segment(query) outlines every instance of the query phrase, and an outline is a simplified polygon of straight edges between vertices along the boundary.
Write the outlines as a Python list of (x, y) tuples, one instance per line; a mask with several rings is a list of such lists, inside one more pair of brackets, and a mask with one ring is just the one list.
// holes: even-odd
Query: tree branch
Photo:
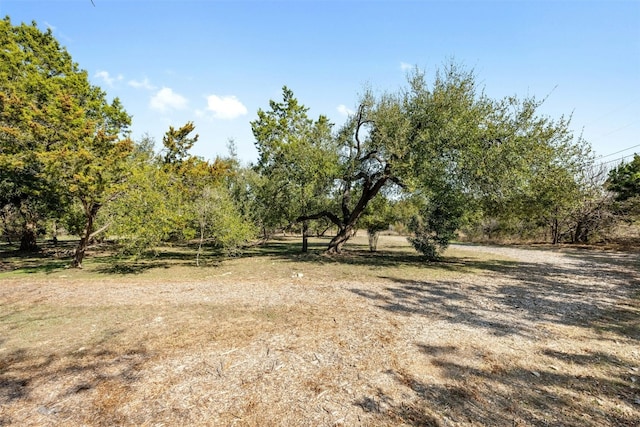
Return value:
[(318, 219), (323, 217), (328, 219), (332, 222), (339, 227), (343, 227), (343, 222), (334, 214), (328, 211), (322, 211), (312, 215), (301, 216), (296, 219), (296, 222), (302, 222), (302, 221)]
[(88, 241), (90, 241), (97, 235), (103, 232), (109, 227), (110, 227), (111, 223), (108, 223), (104, 225), (104, 226), (97, 230), (91, 233), (88, 237)]

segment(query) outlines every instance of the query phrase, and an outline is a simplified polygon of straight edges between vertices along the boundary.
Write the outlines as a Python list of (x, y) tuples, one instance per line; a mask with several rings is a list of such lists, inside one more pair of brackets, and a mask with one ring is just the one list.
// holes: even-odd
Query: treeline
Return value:
[(640, 157), (609, 172), (597, 167), (588, 143), (570, 132), (568, 117), (553, 119), (537, 113), (542, 101), (532, 98), (491, 99), (482, 91), (473, 72), (449, 63), (430, 80), (417, 68), (409, 77), (405, 88), (397, 92), (376, 94), (366, 90), (355, 113), (339, 128), (322, 115), (314, 119), (286, 86), (281, 101), (271, 101), (251, 124), (259, 157), (253, 166), (239, 163), (232, 140), (226, 157), (208, 161), (189, 153), (198, 140), (193, 123), (166, 130), (160, 151), (151, 137), (133, 141), (128, 130), (132, 120), (118, 99), (108, 103), (105, 92), (95, 86), (48, 30), (41, 32), (35, 24), (13, 25), (8, 17), (0, 22), (0, 207), (2, 233), (6, 240), (20, 239), (20, 250), (38, 250), (38, 235), (55, 236), (62, 231), (80, 238), (71, 264), (81, 266), (87, 246), (96, 238), (114, 239), (123, 253), (139, 254), (165, 241), (196, 241), (198, 261), (203, 245), (215, 245), (228, 255), (282, 230), (296, 230), (303, 234), (303, 251), (307, 236), (334, 230), (327, 251), (337, 253), (358, 228), (368, 229), (373, 250), (378, 233), (392, 226), (408, 234), (414, 247), (432, 259), (460, 232), (471, 238), (515, 236), (520, 239), (546, 239), (552, 242), (588, 242), (606, 235), (616, 223), (637, 219), (640, 182)]

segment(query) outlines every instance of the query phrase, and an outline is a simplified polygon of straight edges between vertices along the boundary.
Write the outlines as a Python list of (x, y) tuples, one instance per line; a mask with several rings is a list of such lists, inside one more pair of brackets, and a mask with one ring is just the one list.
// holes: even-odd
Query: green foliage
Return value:
[(396, 216), (394, 212), (393, 206), (389, 200), (382, 195), (378, 194), (368, 205), (358, 222), (359, 227), (366, 229), (371, 234), (382, 231), (388, 230), (391, 224), (396, 220)]
[(43, 223), (50, 214), (62, 206), (60, 202), (59, 188), (47, 174), (41, 154), (47, 146), (58, 140), (55, 134), (59, 127), (64, 126), (57, 117), (60, 109), (57, 95), (65, 84), (63, 76), (74, 73), (73, 65), (68, 60), (68, 55), (57, 43), (50, 31), (40, 32), (35, 24), (14, 26), (8, 17), (0, 21), (0, 105), (0, 208), (12, 208), (22, 224), (23, 236), (30, 234), (34, 238), (24, 249), (35, 249), (35, 235), (32, 231)]
[[(172, 240), (188, 240), (198, 237), (200, 242), (196, 260), (199, 264), (201, 247), (205, 240), (213, 242), (227, 254), (234, 254), (256, 235), (251, 223), (237, 208), (227, 184), (234, 174), (233, 168), (238, 166), (232, 161), (220, 159), (210, 163), (185, 152), (176, 157), (172, 163), (166, 163), (167, 155), (158, 156), (153, 152), (154, 143), (151, 138), (146, 137), (136, 144), (132, 154), (126, 162), (130, 175), (122, 194), (106, 211), (101, 221), (111, 224), (110, 232), (119, 243), (123, 252), (132, 255), (139, 255), (165, 241)], [(179, 133), (181, 141), (198, 139), (188, 137), (195, 128), (189, 123), (177, 131), (171, 127), (164, 139), (165, 143)]]
[(193, 205), (194, 212), (200, 226), (201, 238), (207, 237), (213, 240), (216, 245), (224, 250), (227, 255), (236, 255), (244, 245), (253, 239), (256, 233), (252, 224), (244, 219), (238, 210), (227, 190), (221, 186), (203, 188), (201, 194)]
[(184, 216), (185, 212), (181, 205), (180, 193), (172, 181), (171, 175), (155, 160), (152, 153), (139, 151), (128, 160), (130, 175), (122, 196), (113, 202), (106, 211), (102, 221), (110, 224), (109, 232), (120, 243), (122, 252), (133, 255), (139, 255), (169, 238), (172, 232), (185, 226)]
[(326, 206), (336, 170), (338, 156), (331, 133), (332, 125), (325, 116), (320, 116), (314, 121), (307, 116), (308, 109), (299, 103), (291, 90), (284, 86), (283, 91), (283, 102), (270, 101), (270, 111), (258, 110), (258, 119), (251, 123), (260, 157), (256, 169), (262, 178), (257, 184), (256, 197), (263, 213), (263, 227), (268, 228), (277, 228), (286, 227), (295, 222), (297, 218), (322, 209)]
[(610, 171), (605, 187), (614, 194), (616, 203), (614, 206), (616, 213), (622, 217), (622, 219), (628, 222), (632, 222), (640, 217), (640, 155), (635, 154), (632, 161), (621, 165)]
[[(416, 70), (408, 79), (408, 87), (397, 93), (385, 93), (377, 97), (368, 90), (362, 96), (358, 110), (324, 147), (313, 154), (305, 149), (305, 130), (312, 126), (305, 110), (285, 86), (283, 103), (271, 102), (271, 112), (258, 111), (258, 120), (252, 123), (260, 155), (258, 168), (265, 180), (260, 190), (274, 224), (290, 221), (299, 212), (298, 221), (326, 219), (338, 226), (338, 235), (330, 242), (329, 251), (337, 252), (353, 233), (357, 223), (374, 229), (388, 222), (381, 210), (369, 207), (380, 193), (401, 199), (416, 193), (428, 201), (427, 206), (412, 223), (417, 246), (433, 255), (452, 238), (456, 227), (495, 217), (501, 224), (533, 222), (536, 226), (553, 226), (554, 240), (564, 233), (558, 225), (558, 215), (568, 219), (584, 197), (583, 173), (592, 161), (588, 144), (581, 139), (575, 139), (569, 129), (569, 120), (563, 117), (556, 120), (537, 114), (541, 102), (533, 98), (508, 97), (500, 100), (489, 99), (479, 87), (474, 73), (452, 63), (436, 73), (433, 83), (429, 84), (424, 73)], [(332, 168), (313, 168), (321, 159), (331, 159)], [(305, 185), (315, 182), (321, 183), (312, 192)], [(320, 181), (313, 181), (310, 176), (320, 177)]]
[(622, 202), (626, 201), (632, 198), (640, 196), (640, 155), (635, 154), (633, 160), (630, 162), (622, 164), (610, 171), (608, 179), (606, 184), (608, 189), (616, 194), (616, 200)]
[(190, 157), (189, 151), (198, 140), (199, 136), (189, 137), (189, 134), (194, 131), (195, 126), (192, 122), (188, 122), (183, 126), (176, 130), (172, 125), (163, 137), (164, 155), (164, 163), (173, 165), (180, 164)]
[(369, 237), (369, 247), (372, 252), (376, 252), (378, 237), (380, 232), (388, 230), (391, 224), (396, 220), (396, 216), (394, 212), (394, 207), (387, 198), (380, 194), (379, 194), (369, 203), (358, 222), (358, 227), (366, 229)]
[(121, 166), (131, 150), (131, 143), (125, 136), (131, 120), (117, 99), (108, 104), (105, 92), (89, 83), (87, 73), (79, 68), (68, 53), (54, 38), (50, 30), (41, 32), (35, 24), (15, 26), (6, 18), (0, 22), (1, 61), (0, 70), (0, 167), (0, 185), (8, 196), (2, 200), (3, 205), (10, 203), (24, 213), (26, 233), (42, 219), (59, 216), (74, 200), (81, 204), (85, 215), (85, 224), (74, 262), (76, 266), (80, 265), (93, 229), (94, 221), (100, 208), (118, 195), (127, 172)]
[(409, 230), (415, 234), (408, 238), (411, 244), (429, 260), (437, 260), (442, 252), (447, 248), (451, 240), (455, 239), (464, 214), (464, 196), (450, 189), (440, 190), (440, 194), (435, 194), (419, 209), (419, 213), (412, 218), (409, 223)]

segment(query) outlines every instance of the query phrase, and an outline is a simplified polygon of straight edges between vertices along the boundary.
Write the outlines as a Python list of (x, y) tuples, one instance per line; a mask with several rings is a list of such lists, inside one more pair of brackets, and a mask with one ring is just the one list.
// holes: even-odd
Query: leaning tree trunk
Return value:
[(326, 253), (332, 254), (336, 254), (340, 253), (344, 244), (355, 234), (355, 230), (352, 224), (345, 227), (340, 228), (337, 234), (330, 242), (326, 251)]

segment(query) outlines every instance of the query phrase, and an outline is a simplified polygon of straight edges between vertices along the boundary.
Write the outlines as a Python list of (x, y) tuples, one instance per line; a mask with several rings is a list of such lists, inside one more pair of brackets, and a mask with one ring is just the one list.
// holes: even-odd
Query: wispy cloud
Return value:
[(231, 120), (243, 115), (247, 115), (247, 108), (234, 96), (223, 96), (211, 95), (207, 97), (207, 105), (206, 110), (213, 113), (213, 117), (217, 119), (227, 120)]
[(400, 65), (400, 69), (403, 71), (408, 71), (413, 69), (414, 67), (414, 65), (405, 62), (401, 62)]
[(109, 86), (113, 86), (116, 81), (120, 81), (123, 80), (123, 76), (119, 75), (116, 77), (111, 76), (109, 72), (108, 71), (100, 70), (93, 76), (96, 78), (100, 79)]
[(128, 85), (137, 89), (155, 90), (156, 88), (155, 86), (151, 84), (148, 78), (144, 78), (142, 81), (132, 80), (128, 81)]
[(342, 115), (347, 117), (353, 115), (355, 112), (344, 105), (342, 104), (341, 104), (337, 107), (337, 111)]
[(186, 98), (181, 95), (174, 92), (171, 88), (163, 87), (150, 99), (150, 108), (161, 112), (165, 112), (172, 109), (179, 110), (186, 108), (188, 101)]

